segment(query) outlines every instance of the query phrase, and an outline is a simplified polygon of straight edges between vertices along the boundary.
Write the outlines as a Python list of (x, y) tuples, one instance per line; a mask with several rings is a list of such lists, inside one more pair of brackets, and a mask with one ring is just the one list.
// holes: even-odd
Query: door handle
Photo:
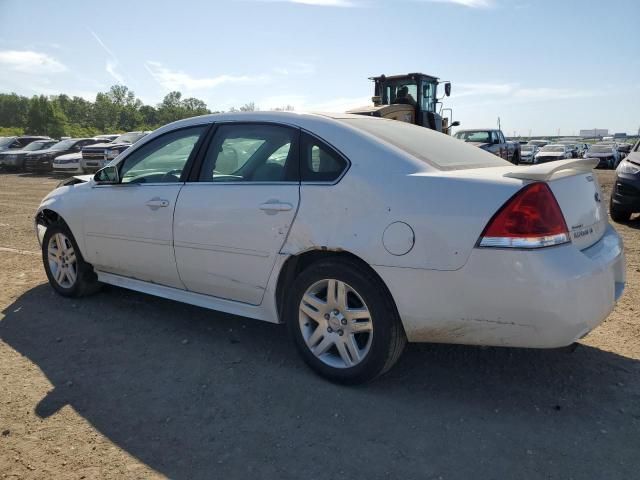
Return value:
[(169, 205), (169, 201), (164, 199), (161, 199), (157, 197), (156, 197), (148, 201), (144, 204), (153, 210), (160, 208), (168, 207)]
[(260, 205), (260, 209), (268, 213), (274, 213), (286, 211), (290, 211), (293, 207), (290, 203), (281, 202), (277, 201), (269, 201)]

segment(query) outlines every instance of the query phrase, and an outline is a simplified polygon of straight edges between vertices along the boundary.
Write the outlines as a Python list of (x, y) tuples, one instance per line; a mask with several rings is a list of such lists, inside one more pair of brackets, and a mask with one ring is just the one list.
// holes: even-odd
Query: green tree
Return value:
[(31, 99), (27, 117), (27, 124), (25, 129), (27, 133), (47, 135), (57, 138), (65, 135), (65, 129), (67, 120), (63, 112), (57, 102), (51, 101), (44, 95), (35, 96)]
[(15, 92), (10, 94), (0, 94), (0, 127), (10, 127), (25, 128), (27, 121), (27, 116), (29, 108), (29, 99), (26, 97), (17, 95)]

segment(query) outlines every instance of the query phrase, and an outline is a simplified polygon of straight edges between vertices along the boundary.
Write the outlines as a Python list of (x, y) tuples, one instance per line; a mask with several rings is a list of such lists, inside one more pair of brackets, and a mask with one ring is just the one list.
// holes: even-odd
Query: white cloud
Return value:
[(276, 67), (273, 69), (274, 73), (281, 75), (310, 75), (315, 73), (317, 68), (312, 64), (302, 62), (298, 62), (289, 66), (283, 67)]
[(471, 8), (490, 8), (496, 5), (495, 4), (494, 0), (428, 0), (428, 1), (440, 3), (447, 3), (459, 5)]
[(513, 92), (517, 85), (508, 83), (502, 84), (498, 83), (494, 84), (490, 83), (476, 83), (468, 84), (462, 83), (460, 84), (454, 84), (454, 92), (452, 93), (456, 98), (470, 96), (502, 95), (507, 95)]
[(244, 84), (251, 83), (265, 83), (270, 80), (270, 76), (266, 74), (260, 74), (251, 76), (247, 75), (230, 75), (226, 74), (210, 77), (194, 77), (184, 72), (170, 69), (159, 62), (151, 61), (146, 61), (145, 67), (152, 77), (164, 88), (168, 90), (182, 90), (191, 91), (218, 87), (226, 83)]
[(88, 29), (91, 34), (97, 42), (107, 54), (109, 57), (106, 62), (105, 69), (108, 74), (120, 84), (125, 84), (126, 82), (125, 77), (119, 73), (118, 69), (119, 65), (119, 61), (115, 54), (111, 51), (97, 34), (92, 30)]
[(58, 73), (66, 71), (67, 67), (49, 55), (40, 52), (28, 51), (6, 50), (0, 52), (0, 65), (4, 65), (11, 70), (23, 73), (34, 74), (43, 74)]

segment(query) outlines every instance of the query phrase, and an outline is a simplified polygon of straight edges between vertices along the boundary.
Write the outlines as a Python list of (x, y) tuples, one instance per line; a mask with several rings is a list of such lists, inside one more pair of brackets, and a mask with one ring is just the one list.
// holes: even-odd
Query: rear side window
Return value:
[(494, 155), (444, 134), (433, 131), (427, 128), (395, 120), (379, 119), (363, 117), (358, 119), (350, 118), (340, 120), (350, 126), (370, 134), (404, 151), (417, 159), (443, 170), (504, 166), (510, 163)]
[(298, 150), (297, 146), (299, 131), (289, 127), (272, 124), (231, 123), (220, 125), (217, 129), (205, 156), (199, 178), (202, 182), (285, 182), (298, 181)]
[(347, 168), (348, 164), (346, 160), (332, 148), (319, 140), (305, 133), (302, 140), (301, 159), (301, 180), (304, 182), (333, 182), (337, 180)]

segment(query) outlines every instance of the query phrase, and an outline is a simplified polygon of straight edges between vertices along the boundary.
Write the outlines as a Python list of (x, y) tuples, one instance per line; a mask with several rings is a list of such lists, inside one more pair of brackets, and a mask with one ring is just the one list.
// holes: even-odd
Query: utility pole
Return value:
[(501, 121), (499, 116), (497, 121), (498, 127), (498, 129), (501, 130)]

